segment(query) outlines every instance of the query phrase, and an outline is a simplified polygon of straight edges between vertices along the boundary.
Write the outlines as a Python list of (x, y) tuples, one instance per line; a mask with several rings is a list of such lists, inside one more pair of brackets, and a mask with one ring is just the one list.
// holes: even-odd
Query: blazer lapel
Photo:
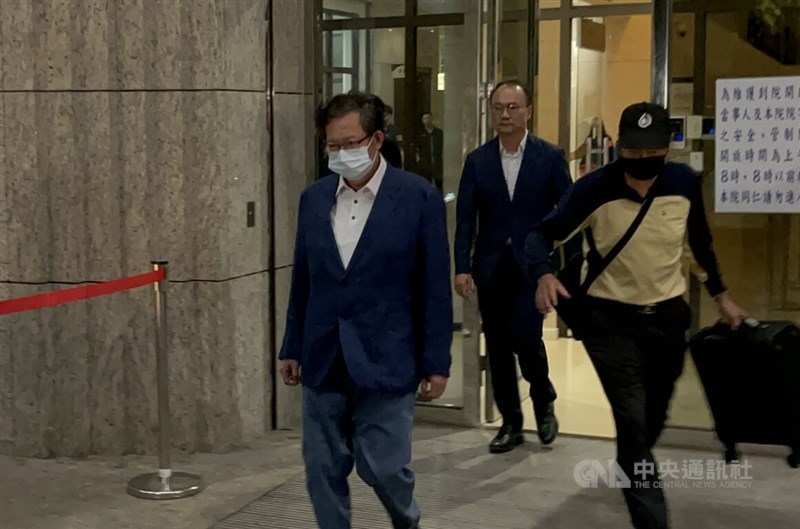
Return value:
[(511, 203), (511, 197), (509, 196), (508, 185), (506, 180), (501, 158), (499, 137), (496, 136), (492, 141), (492, 145), (489, 150), (489, 152), (494, 170), (492, 171), (494, 183), (498, 187), (505, 202)]
[(345, 275), (345, 270), (338, 247), (333, 229), (332, 212), (337, 199), (338, 185), (338, 179), (330, 178), (336, 184), (324, 194), (325, 197), (317, 211), (318, 222), (321, 227), (322, 235), (321, 240), (324, 250), (330, 257), (324, 260), (330, 264), (336, 276), (341, 278)]
[(346, 275), (363, 261), (375, 247), (379, 238), (391, 236), (388, 226), (398, 205), (397, 198), (399, 190), (394, 169), (388, 166), (377, 194), (372, 208), (363, 231), (350, 262), (345, 272)]
[(529, 133), (526, 142), (526, 144), (515, 188), (515, 197), (520, 195), (519, 191), (522, 186), (527, 185), (527, 181), (532, 177), (534, 170), (536, 161), (538, 160), (538, 153), (539, 145), (533, 135)]

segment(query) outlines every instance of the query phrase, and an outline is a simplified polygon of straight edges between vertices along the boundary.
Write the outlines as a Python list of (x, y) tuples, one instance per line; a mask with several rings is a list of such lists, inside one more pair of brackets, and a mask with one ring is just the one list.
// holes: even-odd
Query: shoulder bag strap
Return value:
[(602, 258), (594, 269), (589, 270), (586, 278), (580, 287), (581, 293), (585, 294), (594, 281), (599, 277), (608, 266), (617, 256), (630, 240), (642, 222), (652, 202), (652, 198), (647, 198), (644, 201), (637, 215), (625, 233), (609, 252)]

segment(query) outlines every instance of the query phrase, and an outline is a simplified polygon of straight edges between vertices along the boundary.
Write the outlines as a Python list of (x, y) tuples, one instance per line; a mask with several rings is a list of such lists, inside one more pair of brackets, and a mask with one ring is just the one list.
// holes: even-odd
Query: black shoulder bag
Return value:
[[(588, 268), (587, 277), (581, 283), (581, 274), (585, 258), (582, 251), (568, 258), (561, 270), (555, 275), (571, 295), (570, 299), (559, 297), (556, 311), (563, 321), (571, 330), (574, 338), (581, 340), (589, 323), (590, 313), (586, 298), (588, 290), (593, 283), (616, 257), (630, 240), (640, 225), (650, 207), (652, 199), (647, 197), (643, 202), (639, 212), (625, 233), (609, 252), (596, 262), (591, 262)], [(594, 247), (591, 251), (597, 253)]]

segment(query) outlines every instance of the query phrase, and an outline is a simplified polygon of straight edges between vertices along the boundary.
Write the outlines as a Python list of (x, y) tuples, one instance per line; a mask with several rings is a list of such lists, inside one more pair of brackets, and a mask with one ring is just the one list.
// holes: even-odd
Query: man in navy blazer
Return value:
[(320, 529), (350, 529), (350, 502), (347, 479), (354, 465), (360, 477), (373, 488), (389, 514), (395, 529), (417, 529), (421, 515), (413, 494), (415, 476), (409, 468), (415, 392), (422, 381), (422, 394), (431, 400), (440, 397), (445, 390), (451, 362), (452, 303), (445, 205), (436, 190), (420, 177), (389, 166), (379, 153), (384, 137), (383, 102), (372, 96), (355, 93), (336, 96), (317, 111), (317, 128), (326, 145), (332, 174), (316, 182), (301, 195), (292, 281), (285, 336), (280, 354), (284, 383), (303, 386), (303, 451), (309, 492)]
[(507, 452), (525, 441), (522, 432), (523, 421), (514, 352), (518, 358), (523, 377), (531, 384), (531, 395), (537, 422), (537, 432), (543, 444), (551, 444), (557, 435), (558, 425), (554, 411), (556, 392), (550, 380), (546, 351), (542, 338), (542, 317), (535, 305), (535, 287), (525, 267), (524, 243), (528, 232), (555, 207), (572, 182), (562, 150), (528, 133), (527, 128), (532, 112), (530, 93), (519, 82), (507, 81), (497, 85), (490, 97), (493, 126), (498, 136), (468, 155), (463, 170), (457, 201), (457, 226), (455, 240), (456, 291), (463, 297), (469, 297), (476, 286), (490, 365), (495, 400), (503, 417), (502, 427), (490, 445), (490, 452)]

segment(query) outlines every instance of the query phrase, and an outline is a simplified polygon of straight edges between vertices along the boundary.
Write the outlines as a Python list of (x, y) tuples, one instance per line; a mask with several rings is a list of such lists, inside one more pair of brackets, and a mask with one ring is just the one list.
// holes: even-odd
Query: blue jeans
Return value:
[(415, 529), (420, 520), (420, 510), (413, 496), (415, 476), (406, 466), (410, 463), (414, 405), (414, 394), (384, 393), (359, 389), (350, 381), (330, 387), (312, 388), (304, 387), (303, 448), (308, 490), (320, 529), (351, 529), (350, 495), (347, 478), (355, 465), (358, 474), (375, 492), (387, 511), (395, 529)]

